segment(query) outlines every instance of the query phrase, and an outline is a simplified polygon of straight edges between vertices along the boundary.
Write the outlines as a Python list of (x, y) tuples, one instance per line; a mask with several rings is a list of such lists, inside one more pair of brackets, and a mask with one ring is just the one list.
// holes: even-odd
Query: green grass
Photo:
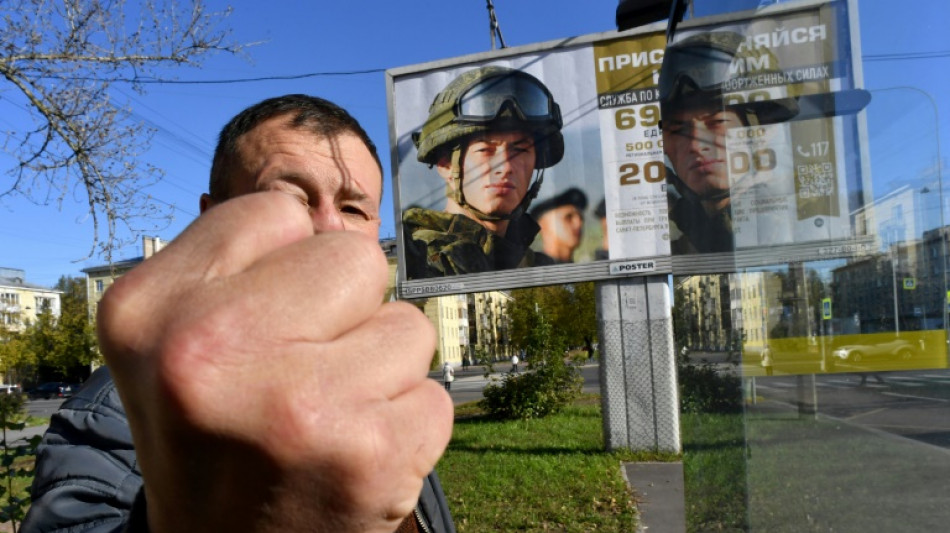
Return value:
[(776, 532), (847, 531), (946, 531), (946, 480), (950, 475), (950, 456), (944, 449), (870, 430), (857, 424), (823, 418), (799, 417), (792, 410), (752, 413), (747, 419), (749, 451), (749, 522), (754, 530)]
[(683, 414), (681, 418), (688, 532), (767, 531), (771, 533), (792, 533), (840, 531), (946, 531), (946, 480), (950, 475), (950, 455), (943, 449), (872, 430), (855, 423), (814, 416), (800, 416), (793, 408), (772, 404), (749, 409), (744, 415)]
[(683, 445), (684, 488), (688, 531), (704, 532), (709, 531), (746, 531), (746, 469), (743, 420), (741, 413), (731, 414), (685, 414), (681, 415), (681, 434)]
[(525, 421), (496, 421), (480, 416), (477, 408), (471, 405), (459, 407), (452, 440), (438, 467), (458, 529), (462, 533), (494, 531), (620, 532), (636, 530), (636, 510), (633, 495), (624, 482), (620, 470), (622, 461), (672, 460), (677, 458), (661, 454), (604, 451), (599, 396), (587, 396), (561, 413), (544, 418)]

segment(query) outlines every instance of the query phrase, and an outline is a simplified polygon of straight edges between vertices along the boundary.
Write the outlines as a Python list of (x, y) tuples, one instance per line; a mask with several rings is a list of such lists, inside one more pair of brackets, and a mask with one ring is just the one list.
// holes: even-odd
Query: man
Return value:
[[(550, 263), (532, 252), (529, 247), (540, 228), (525, 212), (541, 186), (544, 169), (556, 165), (563, 156), (562, 121), (559, 108), (548, 89), (538, 80), (527, 73), (503, 67), (487, 66), (462, 73), (435, 97), (422, 130), (413, 135), (419, 161), (433, 166), (445, 183), (447, 200), (444, 212), (421, 208), (409, 208), (403, 214), (403, 231), (406, 247), (407, 276), (416, 279), (526, 267)], [(538, 170), (537, 177), (532, 180), (534, 170)]]
[(587, 198), (584, 192), (576, 187), (572, 187), (558, 195), (534, 206), (530, 213), (533, 219), (537, 221), (541, 229), (542, 249), (544, 254), (549, 257), (556, 263), (570, 263), (574, 261), (573, 252), (580, 246), (584, 227), (584, 211), (587, 206)]
[[(238, 114), (222, 131), (211, 171), (210, 194), (201, 196), (201, 216), (169, 246), (115, 282), (98, 306), (98, 339), (110, 370), (100, 369), (53, 419), (39, 451), (32, 506), (21, 531), (147, 532), (394, 531), (455, 531), (436, 477), (428, 474), (446, 446), (451, 432), (452, 402), (441, 386), (425, 377), (434, 348), (434, 334), (428, 320), (412, 306), (401, 302), (381, 304), (387, 278), (385, 261), (377, 240), (382, 173), (375, 147), (355, 119), (330, 102), (299, 94), (264, 101)], [(353, 365), (374, 370), (353, 374)]]
[[(742, 76), (733, 66), (744, 38), (734, 32), (711, 32), (694, 35), (667, 48), (660, 76), (660, 97), (664, 150), (669, 167), (667, 171), (671, 249), (674, 254), (726, 252), (735, 250), (730, 203), (729, 163), (725, 146), (726, 132), (732, 128), (786, 121), (798, 112), (793, 98), (748, 102), (727, 98), (726, 89), (731, 78)], [(773, 57), (770, 65), (777, 68)]]

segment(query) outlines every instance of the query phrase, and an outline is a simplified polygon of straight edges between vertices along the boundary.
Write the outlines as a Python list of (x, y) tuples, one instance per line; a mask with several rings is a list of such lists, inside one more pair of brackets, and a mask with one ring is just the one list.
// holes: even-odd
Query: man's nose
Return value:
[(334, 231), (340, 231), (345, 229), (343, 218), (338, 208), (331, 203), (324, 202), (314, 206), (309, 207), (309, 212), (313, 225), (314, 233)]
[(496, 151), (491, 161), (492, 171), (496, 173), (507, 174), (512, 169), (511, 158), (515, 155), (504, 148), (498, 148)]
[(690, 133), (690, 145), (692, 150), (708, 150), (715, 144), (715, 135), (706, 125), (706, 124), (700, 121), (693, 124)]

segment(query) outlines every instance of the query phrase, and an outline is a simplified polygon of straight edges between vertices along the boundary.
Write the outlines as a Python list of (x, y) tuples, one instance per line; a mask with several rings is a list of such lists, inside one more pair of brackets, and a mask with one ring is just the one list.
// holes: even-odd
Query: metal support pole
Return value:
[(679, 412), (669, 286), (666, 275), (597, 282), (596, 288), (601, 360), (600, 372), (605, 443), (608, 450), (621, 448), (679, 453), (681, 449), (679, 425)]

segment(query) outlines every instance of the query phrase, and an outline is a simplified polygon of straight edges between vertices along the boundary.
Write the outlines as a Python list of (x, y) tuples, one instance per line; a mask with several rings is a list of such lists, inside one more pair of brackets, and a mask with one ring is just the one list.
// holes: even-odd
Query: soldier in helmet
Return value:
[[(669, 47), (665, 54), (660, 79), (660, 97), (664, 150), (670, 167), (667, 171), (671, 249), (674, 254), (725, 252), (734, 250), (734, 244), (730, 203), (730, 181), (725, 141), (727, 129), (779, 122), (789, 119), (797, 113), (795, 102), (789, 98), (750, 102), (726, 97), (725, 83), (736, 76), (735, 60), (741, 56), (740, 45), (745, 39), (733, 32), (710, 32), (694, 35)], [(773, 55), (767, 63), (773, 68), (778, 68)], [(757, 50), (752, 53), (768, 53)]]
[(564, 149), (560, 111), (550, 92), (538, 79), (524, 72), (504, 67), (486, 66), (462, 73), (435, 97), (421, 131), (413, 134), (418, 160), (433, 167), (445, 183), (447, 200), (444, 212), (421, 208), (408, 208), (403, 215), (408, 277), (413, 279), (482, 272), (549, 264), (550, 260), (534, 253), (529, 247), (540, 228), (525, 212), (542, 184), (543, 170), (561, 161)]

